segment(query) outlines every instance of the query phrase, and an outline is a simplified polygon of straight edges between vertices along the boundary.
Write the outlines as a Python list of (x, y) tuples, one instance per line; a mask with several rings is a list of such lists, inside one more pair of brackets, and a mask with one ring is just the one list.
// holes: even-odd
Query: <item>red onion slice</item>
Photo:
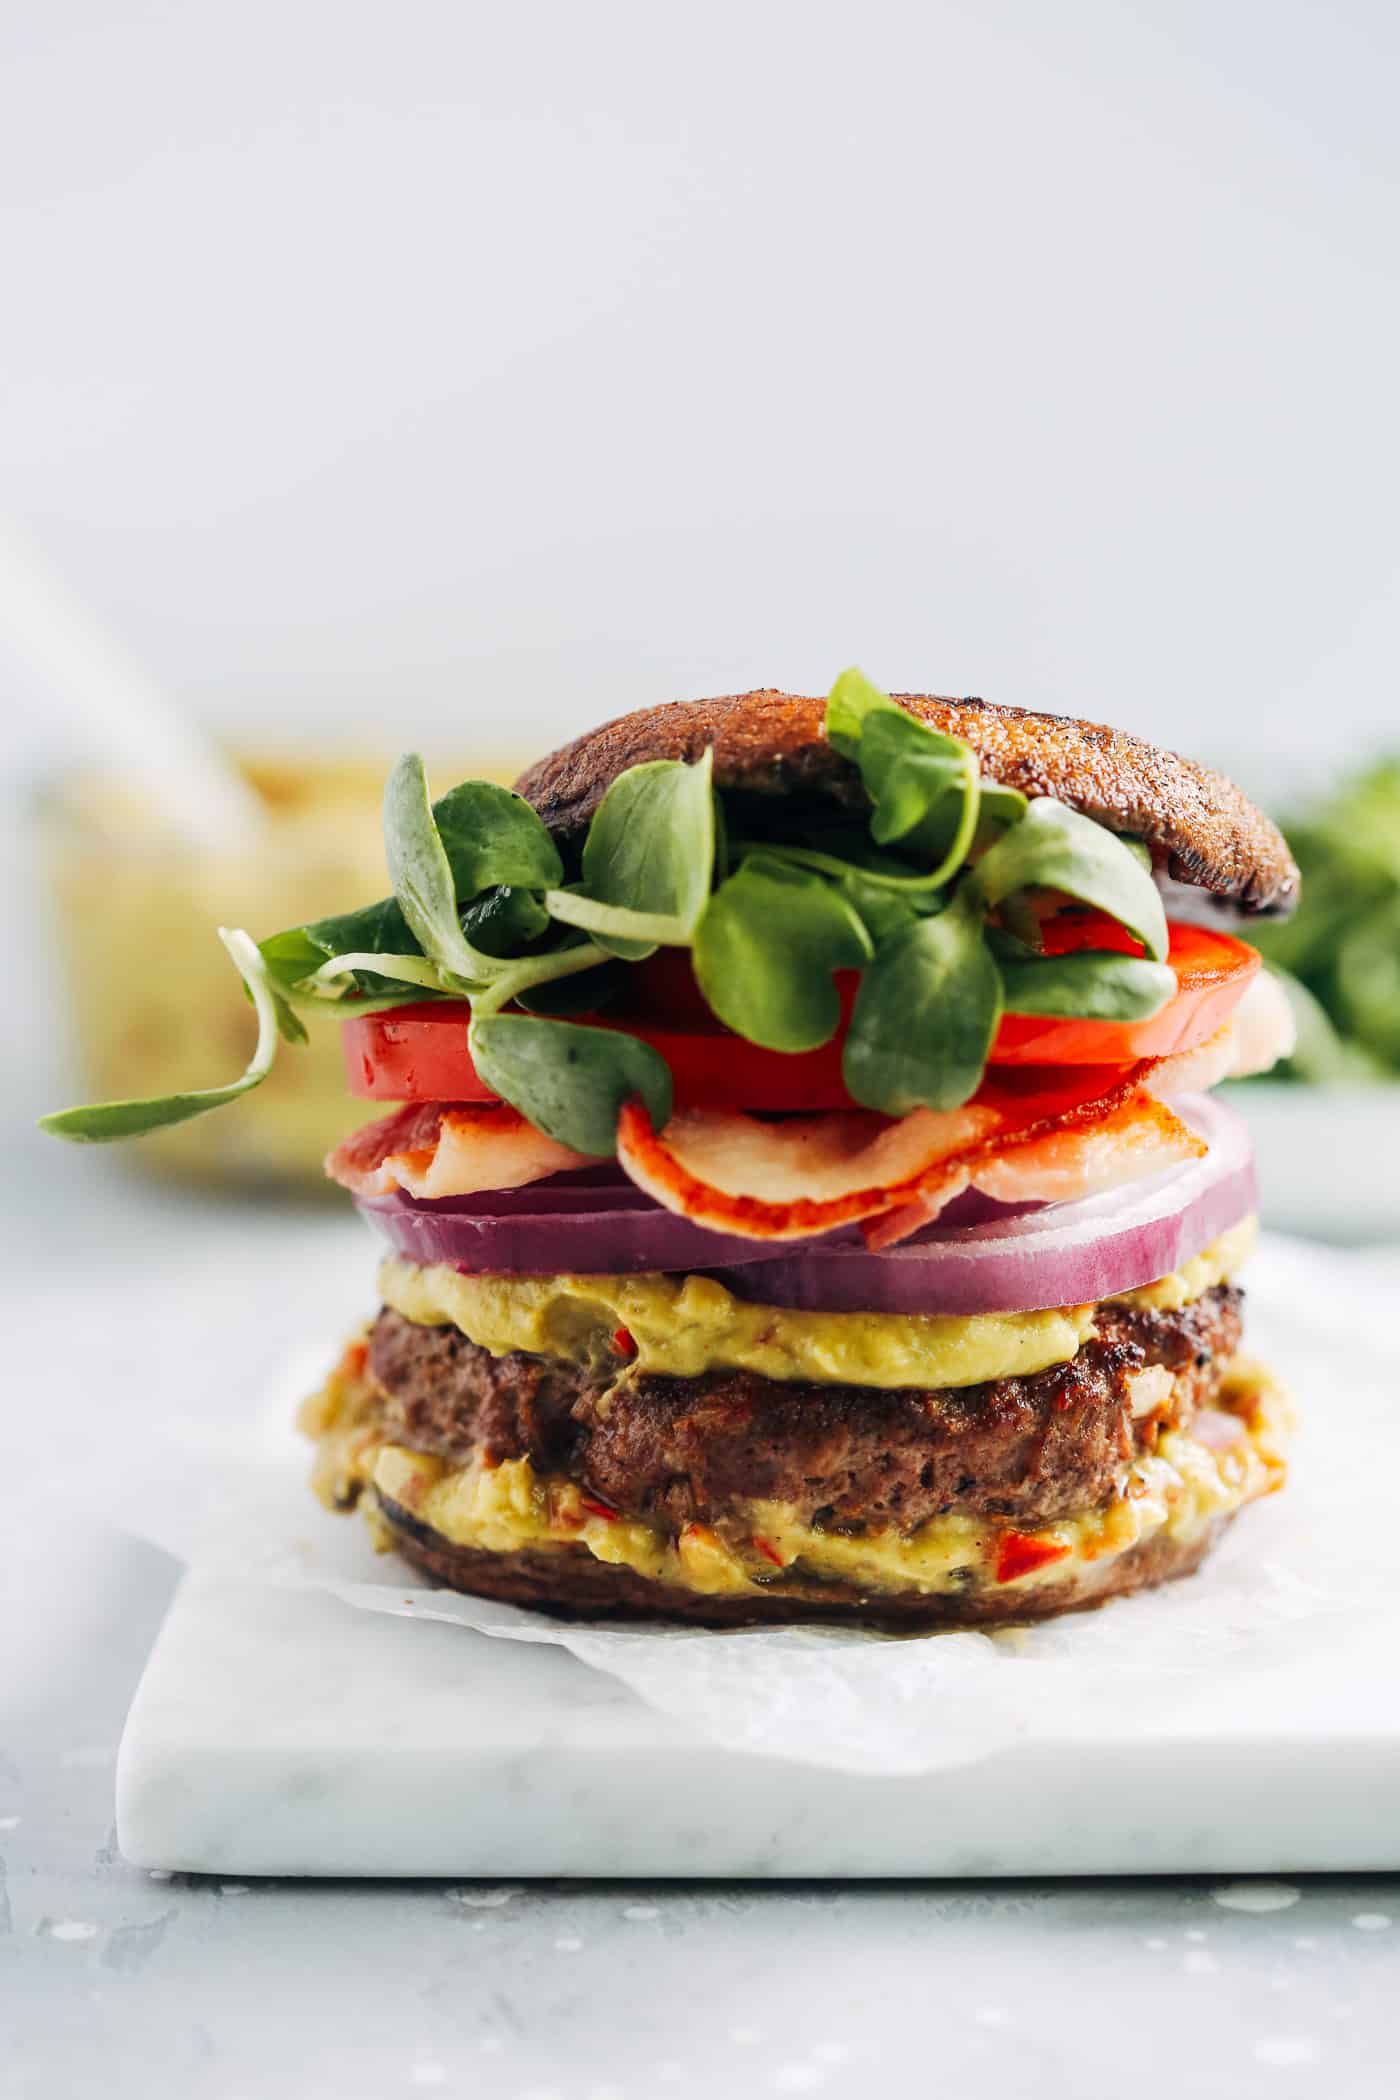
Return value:
[(485, 1209), (479, 1196), (423, 1203), (399, 1194), (355, 1199), (362, 1214), (395, 1251), (421, 1265), (444, 1262), (474, 1272), (537, 1274), (566, 1273), (621, 1274), (661, 1271), (691, 1271), (750, 1263), (768, 1254), (760, 1241), (716, 1234), (652, 1202), (628, 1183), (629, 1198), (620, 1203), (602, 1197), (590, 1206), (571, 1196), (556, 1204), (539, 1183), (514, 1193), (538, 1196), (536, 1209)]
[(760, 1268), (718, 1266), (714, 1272), (738, 1296), (795, 1309), (961, 1314), (1034, 1310), (1091, 1302), (1148, 1284), (1170, 1273), (1255, 1210), (1257, 1189), (1248, 1129), (1236, 1112), (1205, 1096), (1173, 1105), (1210, 1142), (1210, 1153), (1141, 1182), (991, 1223), (951, 1228), (941, 1223), (876, 1255), (813, 1246)]
[(360, 1199), (359, 1208), (395, 1251), (422, 1265), (444, 1262), (476, 1272), (628, 1274), (655, 1270), (708, 1273), (748, 1300), (805, 1310), (964, 1314), (1038, 1309), (1092, 1301), (1153, 1281), (1186, 1261), (1255, 1208), (1256, 1191), (1249, 1131), (1237, 1113), (1210, 1097), (1183, 1098), (1174, 1107), (1208, 1141), (1209, 1153), (1146, 1180), (1073, 1201), (987, 1217), (985, 1210), (960, 1209), (894, 1247), (872, 1254), (853, 1228), (771, 1253), (751, 1239), (717, 1235), (616, 1184), (609, 1169), (591, 1169), (514, 1191), (431, 1204), (398, 1195)]

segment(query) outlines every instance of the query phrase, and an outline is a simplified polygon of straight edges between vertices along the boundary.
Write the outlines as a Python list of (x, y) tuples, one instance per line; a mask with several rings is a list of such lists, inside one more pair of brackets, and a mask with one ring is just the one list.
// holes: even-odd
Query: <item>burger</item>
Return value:
[(510, 789), (470, 780), (432, 801), (420, 760), (401, 759), (384, 792), (390, 895), (372, 907), (254, 941), (222, 932), (259, 1018), (258, 1044), (241, 1079), (200, 1093), (69, 1110), (45, 1120), (58, 1135), (92, 1142), (194, 1116), (251, 1087), (317, 1014), (342, 1022), (349, 1087), (378, 1113), (326, 1162), (384, 1246), (376, 1313), (305, 1407), (317, 1495), (440, 1585), (555, 1612), (735, 1625), (819, 1619), (907, 1629), (1036, 1620), (1194, 1572), (1242, 1508), (1283, 1484), (1290, 1409), (1270, 1373), (1243, 1353), (1240, 1272), (1254, 1238), (1255, 1184), (1248, 1134), (1215, 1083), (1263, 1069), (1290, 1047), (1288, 1006), (1232, 925), (1291, 907), (1299, 877), (1277, 829), (1221, 776), (1112, 728), (983, 702), (882, 692), (851, 670), (823, 701), (770, 690), (634, 711), (547, 756)]

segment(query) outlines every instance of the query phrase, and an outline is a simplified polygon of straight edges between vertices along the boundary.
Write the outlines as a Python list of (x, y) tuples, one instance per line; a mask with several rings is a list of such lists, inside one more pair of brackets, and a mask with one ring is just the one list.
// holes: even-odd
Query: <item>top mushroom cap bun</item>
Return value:
[[(977, 755), (984, 777), (1029, 796), (1052, 796), (1111, 830), (1143, 840), (1158, 871), (1181, 885), (1199, 888), (1243, 914), (1284, 914), (1296, 900), (1300, 876), (1281, 832), (1234, 784), (1220, 774), (1126, 732), (1082, 720), (966, 698), (894, 693), (896, 703), (934, 728), (965, 741)], [(516, 785), (563, 845), (580, 840), (611, 781), (631, 766), (657, 759), (696, 760), (712, 746), (715, 786), (758, 802), (779, 796), (808, 807), (815, 821), (868, 806), (858, 770), (822, 734), (826, 700), (763, 689), (737, 695), (664, 704), (628, 713), (579, 737), (530, 767)]]

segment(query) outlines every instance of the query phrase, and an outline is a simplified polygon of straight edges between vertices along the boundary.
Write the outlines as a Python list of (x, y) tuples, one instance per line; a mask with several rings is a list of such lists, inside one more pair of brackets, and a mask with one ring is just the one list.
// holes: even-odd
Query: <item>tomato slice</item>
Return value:
[[(1260, 954), (1241, 941), (1212, 929), (1171, 923), (1168, 962), (1177, 977), (1178, 993), (1156, 1014), (1143, 1021), (1119, 1023), (1064, 1017), (1004, 1015), (990, 1055), (995, 1066), (1125, 1063), (1177, 1054), (1205, 1042), (1224, 1025), (1260, 966)], [(1057, 955), (1092, 946), (1139, 953), (1138, 945), (1115, 924), (1091, 912), (1049, 922), (1044, 931), (1046, 951)]]
[[(589, 1019), (589, 1025), (616, 1028), (639, 1036), (660, 1051), (672, 1071), (677, 1105), (692, 1107), (733, 1107), (810, 1112), (851, 1104), (841, 1078), (840, 1036), (815, 1051), (793, 1055), (764, 1050), (727, 1031), (711, 1017), (711, 1027), (668, 1028), (610, 1012)], [(411, 1005), (346, 1021), (342, 1032), (350, 1092), (370, 1100), (478, 1102), (496, 1098), (476, 1073), (468, 1047), (469, 1007), (463, 1002), (437, 1001)]]
[[(1221, 1027), (1259, 965), (1257, 952), (1221, 933), (1173, 925), (1169, 961), (1178, 978), (1178, 994), (1159, 1014), (1144, 1022), (1120, 1024), (1048, 1017), (1006, 1016), (999, 1027), (983, 1092), (1071, 1101), (1112, 1084), (1118, 1068), (1193, 1047)], [(792, 1054), (763, 1050), (726, 1030), (703, 1003), (683, 951), (664, 951), (626, 973), (627, 1002), (589, 1019), (589, 1025), (624, 1030), (655, 1046), (671, 1067), (678, 1106), (807, 1112), (852, 1106), (841, 1077), (842, 1042), (858, 982), (855, 972), (838, 973), (844, 1019), (832, 1041), (810, 1052)], [(476, 1073), (468, 1047), (469, 1008), (464, 1001), (430, 1001), (349, 1019), (342, 1032), (351, 1093), (369, 1100), (477, 1102), (496, 1098)], [(1053, 953), (1091, 945), (1134, 949), (1130, 937), (1094, 913), (1075, 913), (1046, 938)], [(1093, 1067), (1081, 1079), (1048, 1067)]]

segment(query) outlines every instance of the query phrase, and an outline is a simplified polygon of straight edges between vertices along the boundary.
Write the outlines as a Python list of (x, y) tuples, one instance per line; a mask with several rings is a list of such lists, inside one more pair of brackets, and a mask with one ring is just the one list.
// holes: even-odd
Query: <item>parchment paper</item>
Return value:
[[(835, 1627), (717, 1631), (672, 1626), (559, 1623), (517, 1608), (417, 1586), (404, 1564), (371, 1551), (362, 1521), (325, 1516), (304, 1487), (309, 1454), (290, 1426), (297, 1398), (317, 1382), (341, 1344), (334, 1334), (283, 1364), (242, 1429), (196, 1429), (176, 1418), (162, 1435), (129, 1449), (106, 1498), (107, 1514), (189, 1561), (201, 1575), (324, 1587), (356, 1609), (453, 1622), (478, 1637), (558, 1645), (693, 1731), (734, 1749), (848, 1771), (910, 1773), (967, 1764), (1027, 1738), (1122, 1710), (1184, 1707), (1220, 1684), (1291, 1659), (1304, 1671), (1309, 1655), (1361, 1637), (1384, 1668), (1400, 1656), (1400, 1528), (1393, 1489), (1400, 1460), (1400, 1345), (1394, 1333), (1400, 1268), (1373, 1268), (1362, 1258), (1276, 1240), (1265, 1242), (1246, 1275), (1246, 1343), (1293, 1386), (1304, 1422), (1286, 1492), (1245, 1511), (1201, 1576), (1082, 1615), (1024, 1630), (892, 1638)], [(470, 1697), (470, 1654), (463, 1651), (463, 1697)]]

